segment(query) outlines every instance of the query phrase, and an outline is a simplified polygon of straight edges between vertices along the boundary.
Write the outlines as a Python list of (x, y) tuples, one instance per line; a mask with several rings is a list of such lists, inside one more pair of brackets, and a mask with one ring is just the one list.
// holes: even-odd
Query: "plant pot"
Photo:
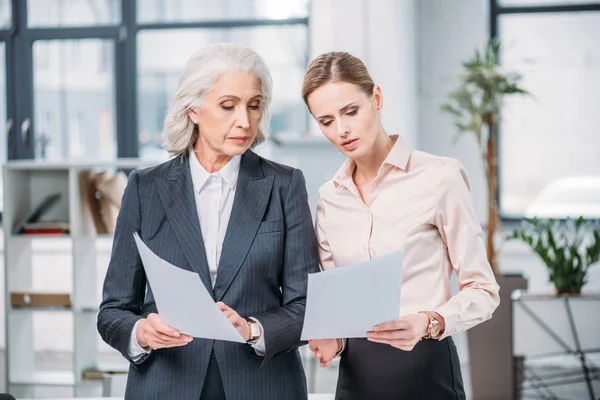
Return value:
[(467, 331), (472, 395), (472, 400), (508, 400), (517, 398), (516, 383), (519, 379), (515, 377), (515, 361), (513, 357), (512, 326), (512, 309), (511, 294), (516, 289), (527, 290), (527, 281), (521, 274), (505, 274), (497, 276), (497, 281), (500, 287), (500, 304), (494, 313), (491, 319)]
[(559, 296), (576, 296), (581, 295), (581, 287), (573, 287), (569, 286), (565, 287), (555, 286), (556, 291), (556, 295)]

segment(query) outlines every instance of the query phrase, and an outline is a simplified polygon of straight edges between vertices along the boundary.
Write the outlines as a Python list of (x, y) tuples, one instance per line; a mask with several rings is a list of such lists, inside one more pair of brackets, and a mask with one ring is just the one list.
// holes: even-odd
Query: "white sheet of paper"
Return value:
[(397, 251), (388, 255), (352, 265), (316, 273), (309, 275), (308, 282), (307, 303), (303, 330), (301, 336), (302, 340), (339, 338), (365, 338), (374, 325), (399, 319), (400, 300), (403, 266), (403, 251)]
[(206, 289), (200, 278), (196, 273), (179, 268), (162, 259), (150, 250), (137, 233), (133, 233), (156, 304), (161, 319), (167, 324), (183, 333), (194, 337), (246, 343), (232, 324), (218, 307)]

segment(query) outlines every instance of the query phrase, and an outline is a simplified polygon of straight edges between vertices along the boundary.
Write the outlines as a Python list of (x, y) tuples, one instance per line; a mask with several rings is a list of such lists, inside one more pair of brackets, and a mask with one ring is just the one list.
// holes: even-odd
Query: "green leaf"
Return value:
[(521, 240), (531, 248), (542, 260), (548, 268), (549, 278), (555, 285), (559, 293), (579, 293), (587, 281), (587, 276), (589, 268), (600, 261), (600, 220), (588, 220), (581, 217), (575, 219), (560, 220), (548, 219), (527, 219), (523, 220), (520, 227), (514, 230), (511, 234), (506, 236), (506, 240)]

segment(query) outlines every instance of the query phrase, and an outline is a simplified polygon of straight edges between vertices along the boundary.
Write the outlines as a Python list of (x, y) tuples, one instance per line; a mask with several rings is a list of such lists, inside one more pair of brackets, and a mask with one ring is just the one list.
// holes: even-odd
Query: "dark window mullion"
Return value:
[[(33, 97), (32, 48), (32, 42), (27, 40), (23, 35), (27, 20), (27, 2), (19, 0), (12, 0), (13, 12), (13, 21), (15, 32), (11, 47), (10, 62), (12, 70), (11, 80), (13, 81), (13, 97), (14, 107), (13, 114), (15, 117), (11, 135), (9, 139), (8, 148), (8, 159), (29, 159), (34, 158), (34, 146), (35, 140), (34, 133), (33, 104)], [(21, 128), (25, 120), (29, 120), (29, 134), (26, 140), (23, 140)]]
[(553, 5), (527, 6), (514, 6), (506, 7), (496, 4), (496, 15), (511, 14), (547, 13), (583, 12), (596, 11), (600, 11), (600, 2), (598, 3), (587, 4)]
[(137, 86), (137, 78), (136, 67), (137, 63), (136, 34), (136, 1), (122, 1), (122, 22), (125, 35), (121, 37), (117, 44), (116, 63), (116, 81), (117, 88), (116, 92), (117, 120), (117, 149), (119, 158), (129, 158), (138, 156)]
[(39, 40), (56, 40), (79, 39), (113, 39), (118, 38), (120, 27), (104, 27), (100, 28), (96, 27), (86, 28), (81, 28), (45, 28), (25, 29), (22, 34), (25, 38), (32, 41)]
[(136, 30), (142, 30), (151, 29), (153, 30), (203, 28), (219, 28), (223, 29), (230, 28), (241, 28), (248, 27), (271, 26), (296, 25), (308, 25), (308, 17), (304, 17), (302, 18), (295, 18), (275, 20), (261, 19), (226, 20), (208, 21), (184, 22), (162, 23), (144, 23), (136, 25)]

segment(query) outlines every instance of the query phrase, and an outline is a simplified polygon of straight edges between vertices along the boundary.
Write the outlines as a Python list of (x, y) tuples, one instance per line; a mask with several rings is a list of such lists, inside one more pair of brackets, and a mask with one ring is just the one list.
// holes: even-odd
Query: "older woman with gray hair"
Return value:
[[(98, 329), (103, 339), (131, 362), (125, 399), (231, 400), (240, 399), (307, 399), (306, 381), (298, 349), (305, 308), (307, 275), (318, 270), (317, 248), (302, 171), (265, 160), (250, 149), (266, 139), (272, 86), (269, 70), (262, 58), (250, 49), (232, 44), (217, 44), (199, 51), (188, 61), (164, 123), (164, 146), (174, 157), (163, 164), (131, 173), (117, 222), (111, 259), (104, 284), (103, 299), (98, 317)], [(237, 330), (247, 340), (247, 344), (192, 338), (165, 324), (158, 313), (134, 240), (134, 231), (158, 255), (175, 266), (197, 273), (208, 291)]]

